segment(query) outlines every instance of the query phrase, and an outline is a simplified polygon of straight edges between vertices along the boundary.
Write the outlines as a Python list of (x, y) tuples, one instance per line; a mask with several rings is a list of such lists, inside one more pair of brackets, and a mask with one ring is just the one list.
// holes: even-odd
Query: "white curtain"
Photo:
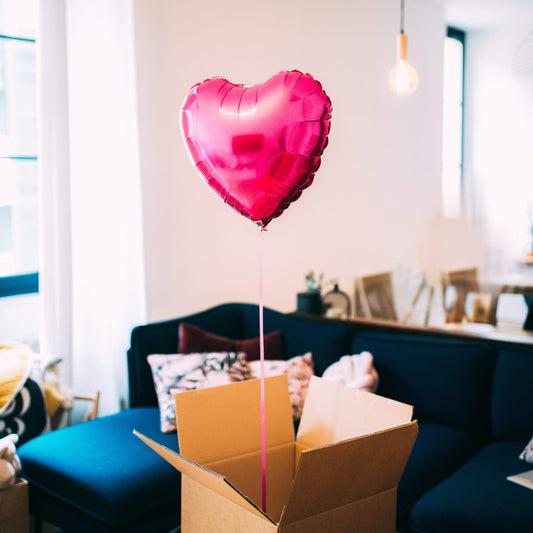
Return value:
[(132, 327), (146, 320), (140, 172), (138, 138), (133, 18), (133, 0), (40, 0), (40, 29), (38, 38), (40, 82), (41, 243), (40, 292), (41, 352), (63, 357), (75, 393), (90, 393), (97, 390), (101, 392), (101, 414), (116, 412), (127, 397), (126, 352)]

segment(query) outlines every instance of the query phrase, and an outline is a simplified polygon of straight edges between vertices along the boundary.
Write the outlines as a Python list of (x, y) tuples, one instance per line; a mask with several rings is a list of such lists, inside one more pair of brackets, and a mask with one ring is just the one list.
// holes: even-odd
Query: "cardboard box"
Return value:
[(29, 530), (28, 491), (28, 485), (26, 479), (18, 478), (14, 486), (0, 491), (0, 533), (27, 533)]
[(260, 380), (253, 380), (179, 394), (175, 397), (180, 455), (135, 431), (136, 435), (182, 473), (182, 532), (272, 533), (349, 532), (391, 533), (395, 531), (397, 486), (417, 435), (417, 421), (412, 422), (412, 407), (372, 394), (338, 385), (315, 377), (311, 380), (296, 441), (286, 375), (265, 379), (267, 450), (267, 500), (266, 513), (261, 508)]

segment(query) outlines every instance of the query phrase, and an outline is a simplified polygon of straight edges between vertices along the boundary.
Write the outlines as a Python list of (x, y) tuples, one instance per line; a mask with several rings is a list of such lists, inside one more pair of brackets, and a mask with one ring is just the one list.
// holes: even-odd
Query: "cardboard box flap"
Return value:
[(140, 433), (135, 430), (132, 432), (144, 442), (164, 459), (178, 470), (184, 475), (211, 490), (222, 496), (257, 516), (264, 518), (274, 524), (274, 522), (266, 515), (252, 502), (237, 490), (225, 477), (197, 464)]
[(418, 425), (416, 421), (376, 433), (313, 449), (306, 450), (302, 452), (287, 502), (280, 519), (280, 526), (295, 522), (395, 488), (398, 484), (415, 441), (418, 431)]
[(298, 432), (297, 441), (307, 448), (316, 447), (383, 430), (388, 428), (405, 424), (412, 420), (413, 410), (412, 406), (382, 397), (374, 394), (351, 388), (321, 379), (313, 376), (307, 393), (303, 412)]
[[(175, 395), (178, 433), (181, 454), (199, 464), (205, 464), (257, 451), (261, 446), (260, 379), (256, 379), (226, 385), (180, 393)], [(266, 432), (267, 448), (294, 441), (294, 428), (292, 420), (292, 412), (288, 389), (288, 380), (286, 375), (265, 378), (266, 414)]]

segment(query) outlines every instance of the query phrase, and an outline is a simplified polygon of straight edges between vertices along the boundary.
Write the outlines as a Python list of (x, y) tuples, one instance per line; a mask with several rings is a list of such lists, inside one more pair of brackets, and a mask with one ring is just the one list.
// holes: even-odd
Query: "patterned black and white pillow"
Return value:
[(246, 353), (222, 352), (212, 353), (170, 354), (152, 354), (146, 357), (151, 368), (160, 411), (161, 431), (165, 433), (176, 431), (176, 419), (174, 395), (182, 392), (226, 384), (251, 378), (251, 375), (246, 360)]
[(0, 439), (10, 434), (17, 434), (19, 437), (18, 446), (29, 440), (41, 434), (46, 430), (48, 421), (44, 397), (41, 387), (32, 379), (28, 378), (21, 389), (5, 408), (0, 416)]

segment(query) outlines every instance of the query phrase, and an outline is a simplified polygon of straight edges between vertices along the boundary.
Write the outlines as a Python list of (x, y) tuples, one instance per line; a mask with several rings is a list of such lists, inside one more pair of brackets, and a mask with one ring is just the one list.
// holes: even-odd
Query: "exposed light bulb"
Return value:
[(388, 77), (389, 86), (392, 92), (398, 95), (408, 95), (413, 93), (418, 86), (419, 78), (418, 74), (414, 68), (405, 61), (401, 60), (390, 70)]
[(403, 31), (397, 35), (396, 51), (397, 53), (397, 64), (389, 71), (388, 79), (389, 87), (393, 93), (403, 96), (412, 94), (418, 88), (419, 77), (417, 72), (407, 61), (407, 39)]

